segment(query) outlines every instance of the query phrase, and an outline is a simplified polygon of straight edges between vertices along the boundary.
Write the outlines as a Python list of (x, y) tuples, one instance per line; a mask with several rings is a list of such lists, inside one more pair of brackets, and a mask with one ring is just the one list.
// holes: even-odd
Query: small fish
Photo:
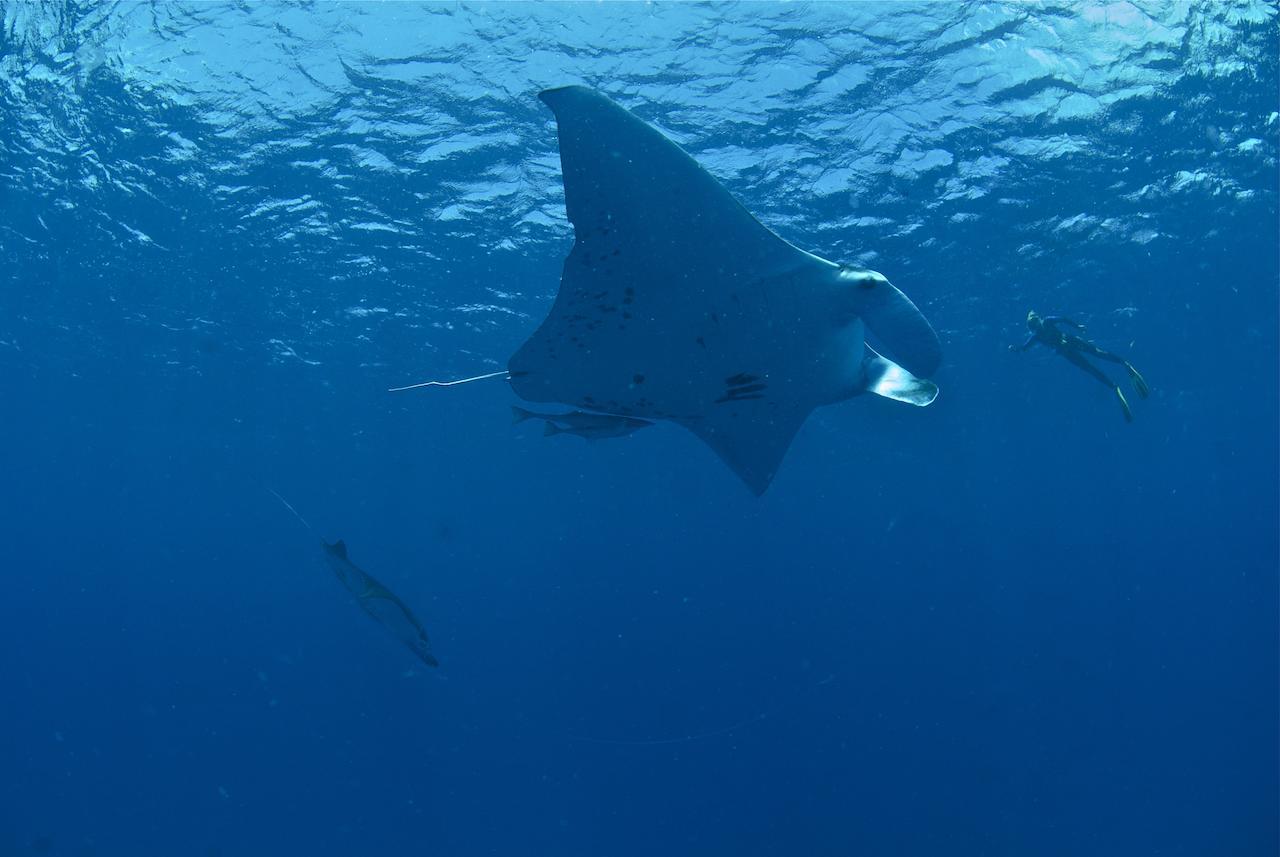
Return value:
[[(362, 610), (386, 628), (389, 633), (404, 644), (428, 666), (435, 667), (439, 665), (431, 650), (426, 631), (407, 605), (378, 581), (351, 562), (344, 542), (339, 540), (331, 544), (320, 538), (324, 560), (344, 587), (353, 594)], [(315, 530), (283, 496), (268, 487), (267, 489), (306, 529), (314, 534)], [(259, 673), (261, 680), (266, 683), (266, 674)]]
[(393, 636), (404, 644), (429, 666), (435, 667), (439, 665), (432, 653), (426, 631), (405, 603), (374, 578), (350, 562), (345, 544), (341, 539), (332, 544), (322, 541), (326, 562), (344, 587), (355, 596), (360, 607), (389, 631)]
[(544, 437), (564, 433), (573, 434), (591, 441), (626, 436), (651, 425), (650, 421), (617, 415), (592, 413), (577, 411), (561, 414), (548, 414), (536, 413), (513, 405), (513, 423), (517, 424), (530, 419), (540, 419), (545, 422)]

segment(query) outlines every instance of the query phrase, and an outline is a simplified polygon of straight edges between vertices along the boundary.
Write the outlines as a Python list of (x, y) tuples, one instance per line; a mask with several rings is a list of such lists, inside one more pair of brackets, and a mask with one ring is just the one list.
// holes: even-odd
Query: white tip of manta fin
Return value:
[(863, 366), (866, 390), (883, 397), (921, 407), (931, 404), (937, 398), (938, 388), (932, 381), (915, 377), (907, 370), (867, 348), (867, 355), (863, 361)]

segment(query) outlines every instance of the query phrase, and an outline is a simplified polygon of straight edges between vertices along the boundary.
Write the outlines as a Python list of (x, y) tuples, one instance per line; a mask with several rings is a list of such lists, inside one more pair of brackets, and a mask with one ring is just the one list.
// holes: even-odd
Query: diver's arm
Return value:
[(1038, 335), (1033, 332), (1021, 346), (1013, 345), (1008, 346), (1009, 351), (1024, 352), (1034, 345), (1038, 339)]

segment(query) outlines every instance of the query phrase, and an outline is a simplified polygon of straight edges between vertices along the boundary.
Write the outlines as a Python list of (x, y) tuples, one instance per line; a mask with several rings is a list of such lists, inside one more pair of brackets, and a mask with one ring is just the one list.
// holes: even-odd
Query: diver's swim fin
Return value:
[(1114, 389), (1122, 407), (1126, 421), (1132, 424), (1133, 420), (1133, 415), (1127, 400), (1119, 386), (1116, 386)]
[(1126, 362), (1126, 367), (1130, 375), (1135, 388), (1141, 398), (1146, 399), (1150, 393), (1150, 389), (1142, 375), (1130, 364)]

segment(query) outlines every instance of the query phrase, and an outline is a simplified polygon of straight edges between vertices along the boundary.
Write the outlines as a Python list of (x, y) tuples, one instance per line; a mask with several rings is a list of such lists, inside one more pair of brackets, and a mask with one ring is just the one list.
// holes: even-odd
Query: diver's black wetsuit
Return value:
[(1132, 421), (1132, 414), (1127, 401), (1118, 385), (1098, 368), (1085, 359), (1087, 355), (1123, 365), (1129, 373), (1140, 396), (1145, 399), (1150, 393), (1145, 381), (1135, 368), (1123, 357), (1103, 349), (1091, 342), (1073, 334), (1062, 331), (1058, 325), (1069, 325), (1079, 330), (1084, 330), (1084, 325), (1063, 317), (1041, 317), (1033, 311), (1028, 314), (1027, 323), (1031, 331), (1027, 340), (1020, 346), (1010, 346), (1010, 350), (1025, 351), (1037, 343), (1047, 346), (1115, 392), (1119, 399), (1127, 421)]

